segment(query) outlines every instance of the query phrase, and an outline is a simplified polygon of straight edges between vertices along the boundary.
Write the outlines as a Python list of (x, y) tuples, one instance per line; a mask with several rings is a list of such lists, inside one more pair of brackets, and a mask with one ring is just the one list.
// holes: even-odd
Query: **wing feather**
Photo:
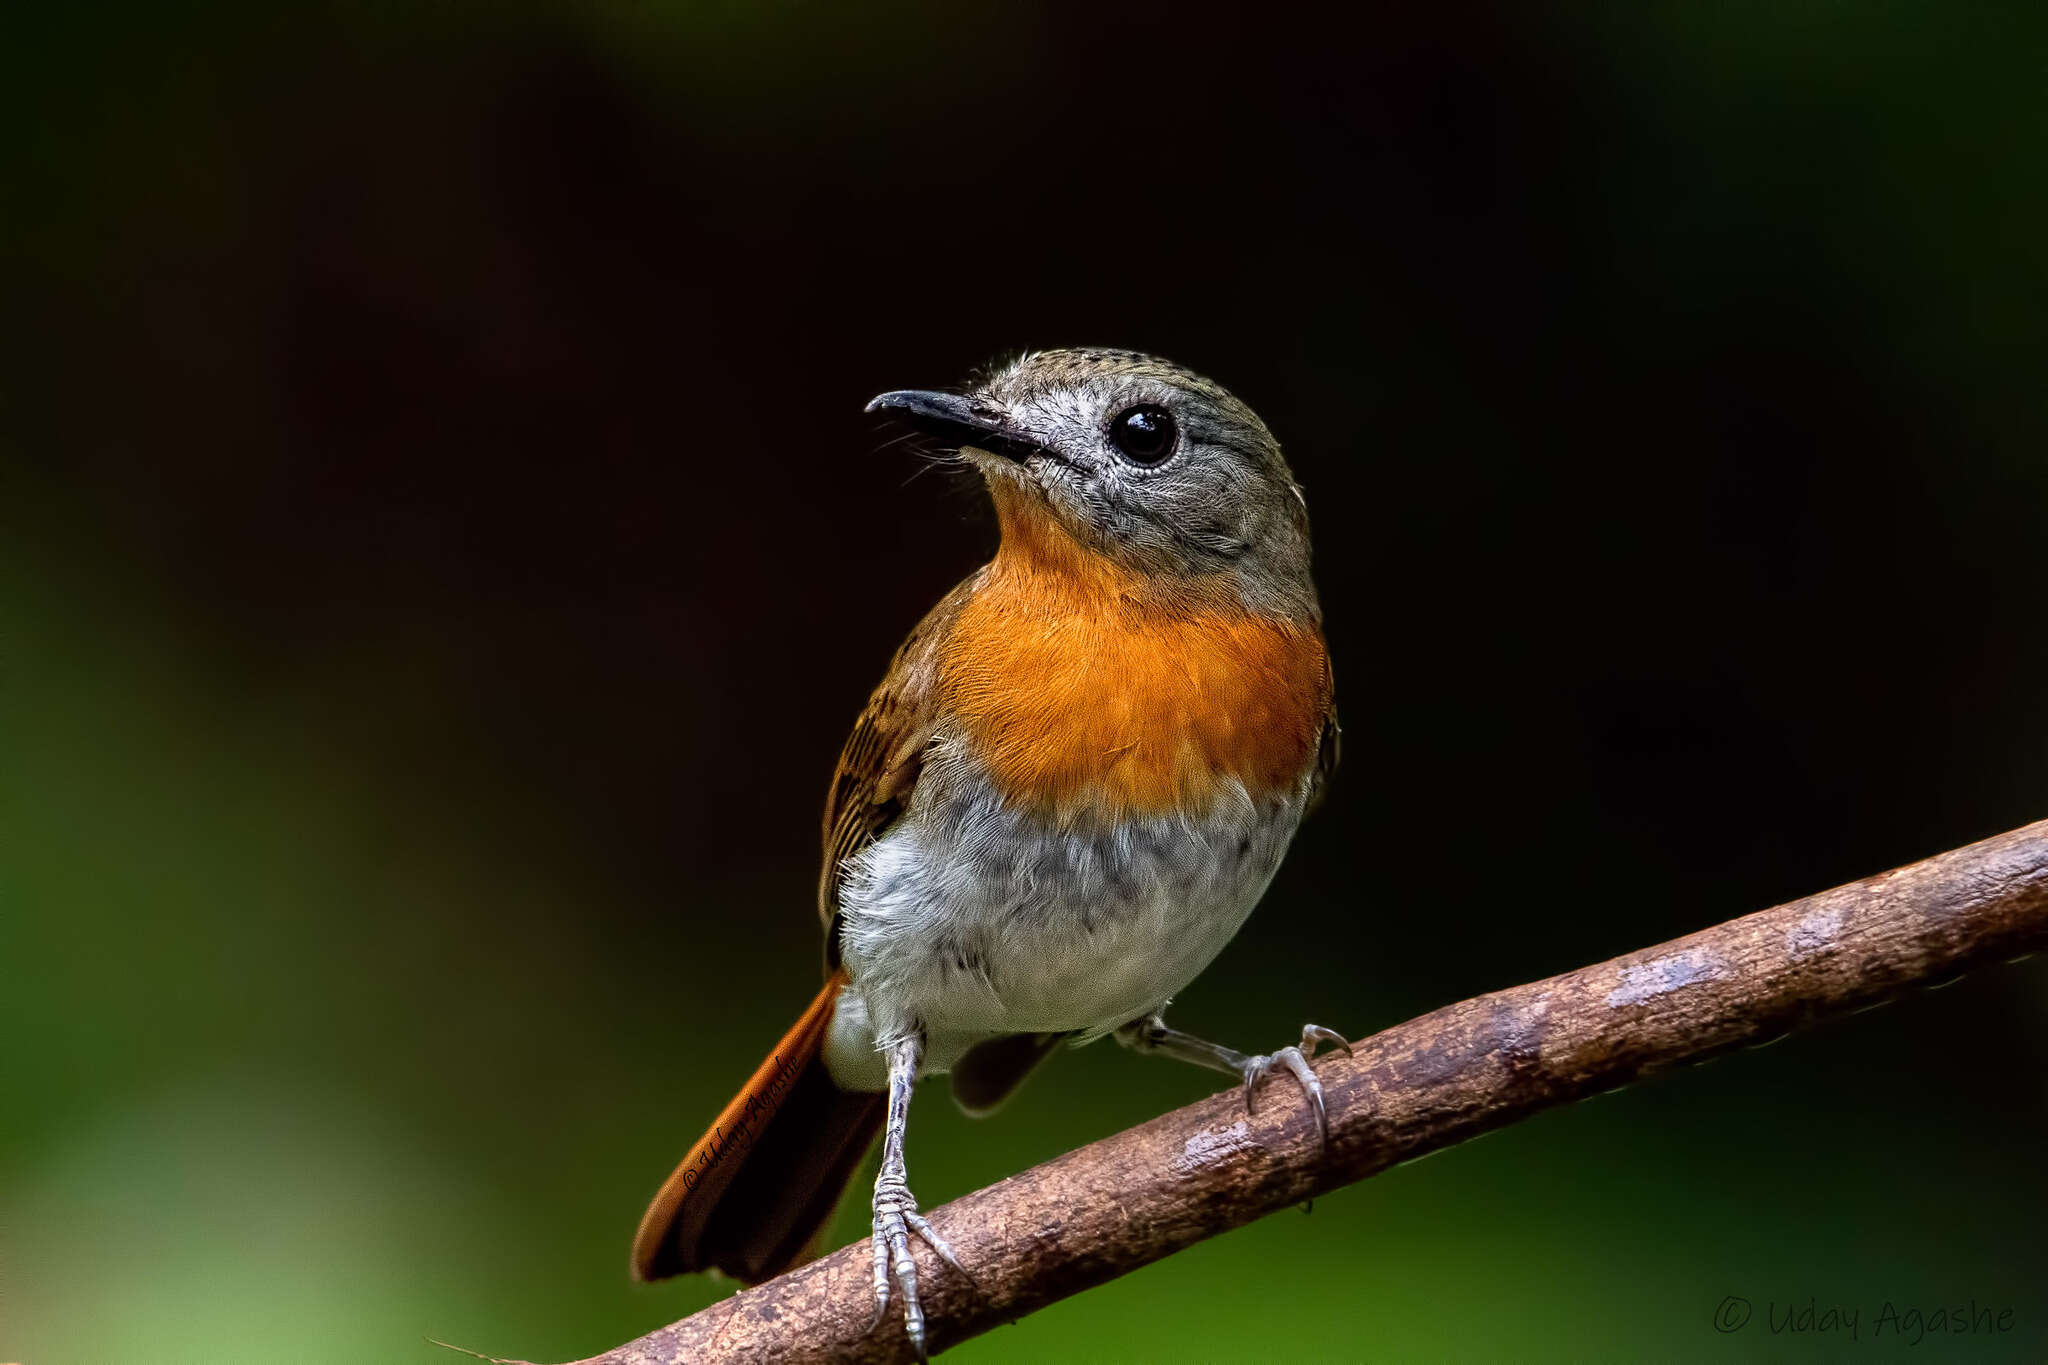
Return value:
[(819, 913), (825, 930), (827, 970), (839, 964), (839, 898), (850, 862), (886, 831), (908, 806), (938, 723), (936, 676), (939, 648), (978, 582), (979, 573), (958, 586), (919, 623), (897, 651), (881, 684), (875, 689), (844, 746), (829, 791), (823, 819), (823, 861), (819, 889)]

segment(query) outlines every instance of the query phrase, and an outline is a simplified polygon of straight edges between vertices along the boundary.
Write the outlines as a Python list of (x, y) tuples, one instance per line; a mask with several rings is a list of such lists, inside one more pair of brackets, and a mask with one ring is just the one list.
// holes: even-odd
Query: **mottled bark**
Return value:
[[(1912, 987), (1942, 984), (1971, 967), (2010, 959), (2048, 944), (2048, 820), (1940, 856), (1566, 974), (1448, 1006), (1318, 1061), (1329, 1104), (1331, 1146), (1320, 1152), (1310, 1110), (1284, 1075), (1268, 1082), (1252, 1115), (1234, 1089), (1082, 1148), (953, 1202), (930, 1215), (978, 1281), (970, 1286), (919, 1245), (919, 1281), (936, 1351), (1255, 1219), (1536, 1112), (1740, 1045), (1766, 1041), (1819, 1017), (1867, 1007)], [(897, 1307), (874, 1329), (870, 1248), (862, 1241), (581, 1365), (711, 1365), (715, 1362), (903, 1361), (910, 1357)]]

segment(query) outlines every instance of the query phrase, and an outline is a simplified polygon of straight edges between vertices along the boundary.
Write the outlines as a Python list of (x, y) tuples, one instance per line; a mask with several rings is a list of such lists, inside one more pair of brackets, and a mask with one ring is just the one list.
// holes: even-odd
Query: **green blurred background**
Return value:
[[(1453, 1000), (1605, 957), (2048, 815), (2044, 105), (2048, 9), (1923, 3), (1399, 7), (1380, 13), (1097, 6), (538, 4), (398, 7), (43, 6), (10, 17), (0, 94), (0, 303), (0, 1359), (38, 1364), (455, 1361), (424, 1338), (543, 1361), (588, 1355), (709, 1303), (729, 1286), (628, 1283), (624, 1253), (645, 1198), (814, 989), (816, 818), (838, 742), (899, 637), (991, 544), (977, 497), (896, 447), (860, 406), (881, 388), (946, 385), (1005, 349), (1084, 342), (1152, 348), (1219, 377), (1269, 418), (1309, 490), (1347, 731), (1346, 771), (1249, 928), (1176, 1010), (1184, 1028), (1263, 1049), (1314, 1018), (1360, 1035)], [(959, 1348), (959, 1359), (2048, 1359), (2048, 964), (2036, 959), (1531, 1121), (1220, 1239)], [(910, 1170), (927, 1207), (1209, 1091), (1206, 1077), (1102, 1047), (1063, 1056), (995, 1120), (970, 1123), (933, 1086), (914, 1111)], [(1873, 1340), (1879, 1311), (1970, 1302), (2015, 1310), (2005, 1335)], [(1859, 1338), (1773, 1334), (1766, 1319), (1810, 1302), (1860, 1311)], [(1728, 1295), (1755, 1305), (1743, 1330), (1714, 1330)]]

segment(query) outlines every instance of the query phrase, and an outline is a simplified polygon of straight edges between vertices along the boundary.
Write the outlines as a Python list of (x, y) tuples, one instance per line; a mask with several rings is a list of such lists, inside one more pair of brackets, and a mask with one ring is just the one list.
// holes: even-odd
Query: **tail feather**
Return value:
[(749, 1284), (770, 1278), (796, 1264), (829, 1220), (839, 1198), (878, 1133), (886, 1106), (883, 1095), (841, 1091), (826, 1071), (822, 1048), (846, 974), (836, 971), (813, 1002), (666, 1181), (643, 1216), (632, 1250), (633, 1275), (643, 1282), (715, 1268)]

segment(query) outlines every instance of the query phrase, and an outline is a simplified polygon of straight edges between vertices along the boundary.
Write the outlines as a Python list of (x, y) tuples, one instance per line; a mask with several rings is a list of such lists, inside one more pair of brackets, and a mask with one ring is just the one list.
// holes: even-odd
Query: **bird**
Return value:
[(804, 1260), (879, 1132), (883, 1148), (870, 1207), (876, 1321), (897, 1297), (912, 1352), (926, 1359), (929, 1338), (910, 1239), (922, 1239), (950, 1270), (972, 1278), (910, 1193), (904, 1143), (913, 1088), (921, 1077), (949, 1072), (954, 1099), (970, 1114), (988, 1114), (1060, 1046), (1104, 1039), (1238, 1076), (1248, 1105), (1268, 1074), (1291, 1073), (1328, 1141), (1327, 1115), (1312, 1062), (1320, 1046), (1350, 1047), (1334, 1030), (1306, 1024), (1299, 1044), (1245, 1055), (1169, 1027), (1163, 1012), (1235, 936), (1272, 880), (1303, 818), (1324, 792), (1341, 748), (1332, 670), (1313, 578), (1307, 502), (1270, 430), (1252, 410), (1210, 379), (1151, 355), (1107, 348), (1028, 351), (957, 391), (891, 390), (866, 405), (932, 439), (985, 484), (1000, 532), (995, 555), (939, 602), (901, 644), (843, 747), (826, 801), (819, 896), (826, 980), (811, 1004), (663, 1184), (638, 1226), (630, 1267), (643, 1282), (709, 1269), (755, 1284)]

